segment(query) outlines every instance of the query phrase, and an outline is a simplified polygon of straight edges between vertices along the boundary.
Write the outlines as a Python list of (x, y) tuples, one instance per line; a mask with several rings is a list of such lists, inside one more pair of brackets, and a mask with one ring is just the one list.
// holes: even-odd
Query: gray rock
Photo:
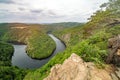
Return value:
[(119, 71), (115, 71), (115, 72), (118, 78), (119, 77), (120, 79), (120, 72)]
[(113, 73), (111, 73), (112, 80), (119, 80), (115, 74)]
[(106, 63), (112, 63), (118, 66), (120, 66), (120, 35), (117, 36), (113, 38), (111, 38), (108, 40), (109, 54), (106, 60)]

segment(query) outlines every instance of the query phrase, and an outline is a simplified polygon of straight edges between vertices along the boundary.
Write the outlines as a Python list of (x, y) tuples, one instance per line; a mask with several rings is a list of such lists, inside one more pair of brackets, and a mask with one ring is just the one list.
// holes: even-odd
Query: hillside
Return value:
[(46, 24), (47, 26), (54, 27), (64, 27), (68, 28), (81, 25), (81, 24), (85, 24), (84, 23), (72, 22), (63, 22), (59, 23), (54, 23)]
[[(17, 23), (1, 23), (0, 26), (0, 40), (13, 43), (16, 44), (27, 44), (27, 49), (26, 49), (29, 56), (33, 58), (40, 59), (45, 58), (51, 55), (53, 51), (55, 48), (55, 44), (51, 38), (47, 35), (47, 32), (50, 31), (50, 32), (56, 30), (62, 30), (66, 28), (72, 27), (78, 25), (82, 25), (81, 23), (69, 22), (62, 22), (64, 23), (59, 23), (47, 24), (41, 25), (43, 24), (33, 24)], [(46, 48), (46, 52), (45, 50)]]
[[(42, 25), (34, 24), (30, 24), (14, 23), (3, 23), (5, 24), (0, 24), (1, 38), (0, 38), (2, 41), (11, 42), (15, 44), (27, 44), (27, 52), (30, 57), (40, 59), (45, 58), (51, 55), (55, 47), (55, 44), (53, 40), (48, 36), (46, 32), (47, 32), (46, 27)], [(46, 52), (45, 50), (46, 48)]]
[(44, 24), (42, 25), (46, 26), (48, 31), (53, 32), (57, 30), (59, 31), (60, 30), (68, 29), (69, 28), (82, 25), (85, 23), (72, 22), (61, 22), (59, 23), (54, 23)]
[[(107, 3), (106, 4), (101, 6), (101, 10), (98, 11), (91, 16), (91, 18), (89, 18), (89, 22), (88, 22), (82, 26), (73, 27), (68, 29), (62, 30), (54, 31), (54, 34), (66, 43), (67, 47), (67, 49), (62, 53), (57, 54), (56, 56), (51, 59), (48, 63), (41, 68), (35, 71), (28, 73), (24, 80), (26, 80), (33, 79), (31, 80), (37, 79), (42, 80), (49, 75), (50, 69), (50, 68), (56, 64), (62, 64), (64, 60), (68, 58), (72, 53), (75, 53), (83, 58), (84, 61), (89, 62), (94, 62), (97, 67), (100, 68), (104, 68), (106, 67), (106, 63), (105, 62), (107, 57), (109, 53), (108, 48), (108, 39), (109, 39), (120, 34), (120, 17), (119, 12), (120, 14), (119, 7), (120, 3), (119, 0), (114, 0), (116, 1), (111, 1)], [(106, 10), (102, 10), (105, 6), (106, 8)]]

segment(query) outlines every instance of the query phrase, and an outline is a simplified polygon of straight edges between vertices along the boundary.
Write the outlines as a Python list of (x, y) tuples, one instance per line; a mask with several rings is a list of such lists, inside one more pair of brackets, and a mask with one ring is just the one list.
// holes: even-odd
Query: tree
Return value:
[(106, 5), (107, 9), (112, 11), (114, 11), (112, 12), (116, 14), (117, 12), (117, 14), (120, 13), (120, 0), (109, 0), (108, 4)]

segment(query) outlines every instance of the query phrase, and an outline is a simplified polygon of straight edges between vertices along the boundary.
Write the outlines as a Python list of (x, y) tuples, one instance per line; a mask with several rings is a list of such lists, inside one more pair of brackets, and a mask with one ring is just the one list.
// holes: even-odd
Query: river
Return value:
[(56, 48), (52, 55), (49, 57), (45, 59), (39, 60), (33, 59), (27, 55), (26, 50), (25, 52), (26, 46), (27, 45), (13, 45), (14, 49), (14, 53), (12, 57), (12, 65), (15, 66), (20, 67), (18, 68), (23, 68), (27, 69), (25, 68), (33, 69), (38, 68), (42, 66), (48, 62), (53, 56), (59, 52), (64, 51), (65, 50), (65, 46), (64, 43), (63, 43), (57, 38), (53, 35), (51, 34), (47, 34), (55, 41), (56, 45)]

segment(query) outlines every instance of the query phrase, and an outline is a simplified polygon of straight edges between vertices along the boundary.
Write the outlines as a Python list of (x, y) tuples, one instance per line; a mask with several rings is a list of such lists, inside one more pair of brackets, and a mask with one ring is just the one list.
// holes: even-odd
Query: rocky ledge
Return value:
[(94, 63), (90, 62), (87, 62), (83, 61), (83, 59), (79, 56), (73, 53), (69, 58), (65, 60), (63, 64), (56, 64), (53, 68), (52, 66), (51, 71), (48, 77), (43, 80), (120, 80), (119, 75), (120, 77), (120, 73), (119, 69), (120, 71), (119, 67), (115, 72), (115, 68), (114, 70), (113, 66), (108, 65), (106, 68), (102, 69), (97, 68)]
[(119, 67), (120, 67), (120, 35), (119, 35), (117, 36), (116, 36), (112, 38), (111, 37), (108, 41), (108, 48), (109, 54), (107, 58), (106, 63), (110, 63), (109, 64), (111, 63)]

